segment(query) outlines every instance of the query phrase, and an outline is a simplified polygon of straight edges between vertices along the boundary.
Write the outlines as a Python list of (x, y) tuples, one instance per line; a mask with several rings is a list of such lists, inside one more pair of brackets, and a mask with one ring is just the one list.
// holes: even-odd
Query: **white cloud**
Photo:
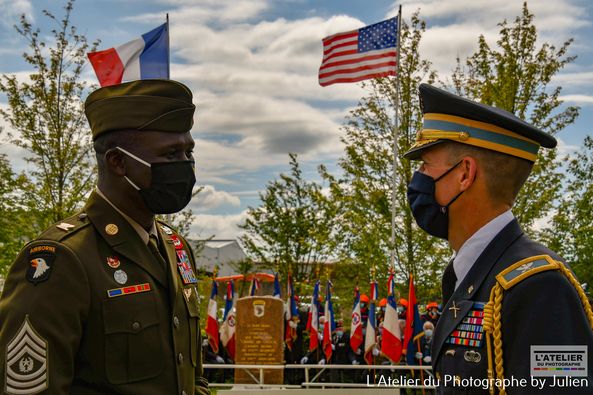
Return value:
[(32, 12), (33, 8), (31, 1), (27, 0), (0, 0), (0, 23), (6, 26), (11, 28), (16, 22), (20, 17), (20, 15), (25, 14), (29, 22), (34, 20)]
[(232, 215), (218, 215), (200, 214), (196, 215), (195, 221), (191, 228), (191, 237), (203, 239), (214, 235), (216, 239), (233, 239), (238, 237), (243, 231), (237, 226), (244, 222), (247, 217), (247, 212), (246, 210), (238, 214)]
[(567, 95), (559, 96), (559, 99), (565, 102), (570, 103), (575, 103), (581, 105), (592, 105), (593, 103), (593, 96), (589, 95), (575, 94), (571, 95)]
[(563, 157), (570, 154), (574, 154), (576, 152), (580, 150), (580, 147), (576, 145), (572, 145), (567, 143), (562, 139), (557, 137), (558, 145), (559, 146), (557, 146), (560, 157)]
[(192, 207), (198, 211), (209, 210), (227, 205), (238, 207), (242, 204), (240, 198), (225, 191), (218, 191), (213, 185), (204, 185), (202, 191), (197, 196), (194, 202), (192, 202)]

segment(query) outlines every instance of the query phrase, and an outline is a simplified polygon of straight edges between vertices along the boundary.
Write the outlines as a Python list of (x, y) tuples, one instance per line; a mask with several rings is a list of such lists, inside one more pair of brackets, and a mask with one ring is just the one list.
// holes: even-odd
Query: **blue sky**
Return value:
[[(172, 63), (171, 76), (191, 87), (197, 109), (193, 134), (197, 144), (198, 182), (206, 188), (191, 205), (197, 215), (193, 231), (195, 237), (232, 238), (241, 231), (235, 226), (244, 219), (246, 207), (258, 205), (258, 194), (269, 180), (288, 168), (288, 152), (298, 152), (307, 176), (318, 179), (315, 168), (321, 163), (333, 170), (343, 148), (339, 141), (340, 125), (364, 93), (357, 84), (338, 85), (322, 88), (317, 84), (317, 72), (321, 58), (321, 39), (328, 35), (364, 26), (393, 16), (401, 2), (405, 18), (418, 8), (428, 25), (421, 48), (422, 55), (432, 61), (441, 78), (445, 79), (454, 67), (456, 55), (463, 58), (475, 50), (478, 36), (482, 33), (491, 44), (497, 39), (497, 23), (505, 19), (512, 20), (520, 12), (522, 0), (406, 0), (399, 2), (380, 0), (365, 1), (261, 0), (80, 0), (75, 3), (72, 21), (90, 40), (101, 39), (101, 49), (119, 45), (136, 38), (165, 21), (165, 13), (170, 14)], [(575, 40), (570, 53), (579, 57), (555, 79), (554, 83), (562, 86), (565, 102), (582, 106), (580, 120), (560, 134), (562, 152), (577, 149), (586, 134), (593, 134), (589, 127), (593, 119), (593, 59), (591, 15), (593, 4), (586, 0), (528, 1), (529, 9), (535, 14), (540, 39), (557, 45), (573, 36)], [(47, 33), (50, 27), (40, 11), (46, 9), (61, 17), (64, 1), (48, 0), (0, 0), (0, 73), (13, 73), (24, 76), (31, 72), (21, 57), (25, 44), (12, 27), (18, 20), (18, 15), (24, 13)], [(16, 169), (23, 169), (23, 152), (2, 140), (0, 151), (7, 153)], [(89, 66), (84, 77), (95, 80)], [(6, 106), (6, 99), (0, 96), (0, 106)]]

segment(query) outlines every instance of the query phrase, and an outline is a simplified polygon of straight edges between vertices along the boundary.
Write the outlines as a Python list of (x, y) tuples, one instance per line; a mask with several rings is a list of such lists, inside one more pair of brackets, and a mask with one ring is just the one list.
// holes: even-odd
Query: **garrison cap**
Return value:
[(85, 113), (92, 131), (94, 141), (99, 136), (108, 132), (122, 130), (140, 130), (182, 133), (188, 132), (193, 124), (193, 115), (196, 107), (192, 102), (192, 94), (188, 87), (176, 81), (154, 79), (150, 80), (140, 80), (101, 88), (91, 93), (87, 98), (85, 104)]
[(520, 119), (510, 112), (466, 99), (446, 91), (427, 84), (420, 84), (419, 91), (421, 104), (424, 115), (423, 128), (417, 132), (416, 140), (408, 152), (404, 153), (404, 158), (413, 160), (419, 158), (423, 150), (445, 141), (453, 141), (499, 152), (528, 160), (532, 162), (536, 160), (539, 147), (554, 148), (557, 143), (555, 138)]

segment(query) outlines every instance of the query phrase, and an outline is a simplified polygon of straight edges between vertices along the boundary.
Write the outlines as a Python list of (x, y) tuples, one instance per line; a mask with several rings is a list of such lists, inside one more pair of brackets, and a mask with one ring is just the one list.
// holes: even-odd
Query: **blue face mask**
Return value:
[(436, 183), (443, 178), (459, 165), (461, 160), (439, 177), (435, 179), (416, 170), (408, 187), (407, 196), (412, 213), (419, 227), (431, 235), (444, 239), (448, 239), (448, 224), (449, 220), (448, 209), (451, 204), (463, 193), (463, 191), (456, 195), (447, 205), (443, 206), (437, 203), (435, 196)]

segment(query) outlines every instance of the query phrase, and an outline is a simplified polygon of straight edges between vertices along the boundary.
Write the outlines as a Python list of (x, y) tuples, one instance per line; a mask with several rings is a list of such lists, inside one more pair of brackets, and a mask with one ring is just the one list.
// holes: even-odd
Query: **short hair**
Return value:
[(94, 140), (93, 145), (96, 155), (99, 174), (100, 178), (105, 170), (105, 165), (104, 154), (110, 150), (118, 146), (122, 148), (127, 149), (136, 144), (139, 136), (140, 132), (136, 130), (123, 130), (119, 131), (114, 131), (100, 135)]
[(533, 162), (517, 157), (494, 151), (455, 142), (445, 142), (449, 155), (450, 164), (453, 165), (459, 161), (463, 156), (470, 156), (476, 159), (484, 173), (486, 180), (487, 191), (494, 202), (507, 204), (512, 206), (521, 188), (529, 176), (533, 166)]

